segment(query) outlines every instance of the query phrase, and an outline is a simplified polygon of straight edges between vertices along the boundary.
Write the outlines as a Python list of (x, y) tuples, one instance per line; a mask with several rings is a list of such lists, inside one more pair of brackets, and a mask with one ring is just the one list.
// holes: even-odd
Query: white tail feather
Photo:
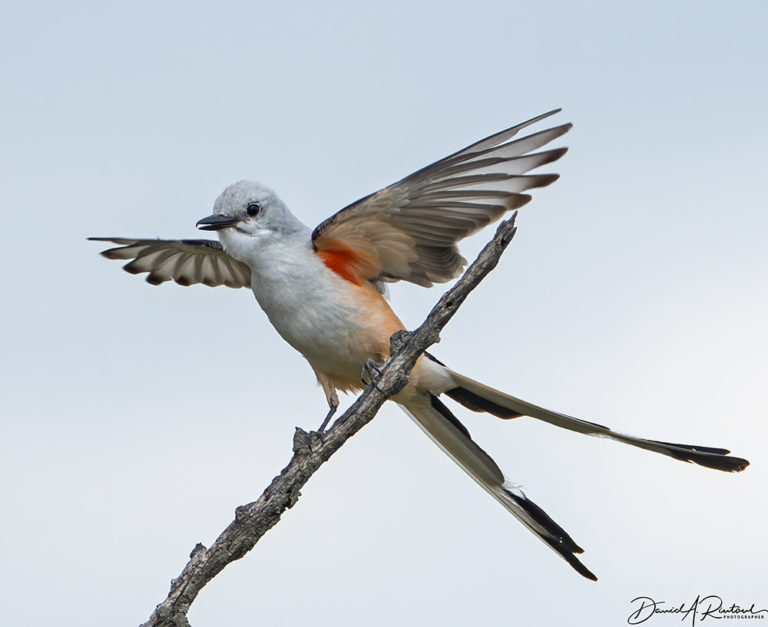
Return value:
[(567, 561), (577, 572), (590, 579), (597, 579), (573, 554), (584, 552), (563, 529), (558, 525), (538, 506), (527, 498), (523, 492), (506, 479), (494, 460), (474, 442), (464, 427), (437, 398), (425, 395), (417, 399), (412, 399), (406, 404), (398, 404), (434, 442), (482, 487), (521, 522)]
[(586, 421), (540, 407), (487, 386), (450, 370), (450, 375), (458, 387), (444, 391), (447, 395), (470, 408), (479, 411), (486, 411), (504, 418), (510, 418), (522, 415), (532, 417), (562, 428), (585, 434), (605, 437), (681, 460), (724, 471), (741, 471), (749, 465), (748, 460), (730, 456), (728, 449), (664, 442), (635, 437), (616, 432), (602, 425)]

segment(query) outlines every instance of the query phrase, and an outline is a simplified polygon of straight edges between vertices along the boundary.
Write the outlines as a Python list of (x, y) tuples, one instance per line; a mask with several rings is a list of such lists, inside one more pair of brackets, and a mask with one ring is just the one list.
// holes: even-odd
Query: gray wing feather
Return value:
[(210, 286), (224, 285), (233, 288), (250, 287), (250, 267), (229, 256), (218, 241), (200, 239), (178, 240), (111, 238), (92, 237), (88, 240), (111, 242), (119, 246), (102, 251), (102, 255), (109, 259), (130, 260), (123, 268), (128, 272), (134, 274), (147, 273), (146, 282), (156, 285), (172, 280), (181, 285), (203, 284)]
[(525, 174), (538, 167), (556, 161), (566, 153), (566, 147), (531, 153), (569, 131), (571, 124), (565, 124), (528, 135), (519, 139), (512, 139), (523, 129), (559, 111), (555, 110), (490, 136), (417, 171), (401, 180), (344, 208), (320, 224), (312, 233), (313, 242), (318, 250), (339, 240), (353, 248), (375, 255), (382, 262), (380, 275), (369, 279), (376, 281), (406, 280), (424, 286), (453, 279), (467, 262), (459, 253), (456, 242), (497, 220), (507, 212), (524, 206), (532, 198), (524, 191), (549, 185), (559, 177), (555, 174)]

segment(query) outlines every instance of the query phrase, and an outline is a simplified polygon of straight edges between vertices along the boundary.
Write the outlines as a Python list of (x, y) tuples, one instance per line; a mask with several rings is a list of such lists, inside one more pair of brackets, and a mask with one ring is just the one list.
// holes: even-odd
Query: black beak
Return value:
[(238, 220), (234, 218), (218, 214), (214, 214), (199, 220), (195, 225), (201, 230), (214, 231), (219, 230), (233, 226)]

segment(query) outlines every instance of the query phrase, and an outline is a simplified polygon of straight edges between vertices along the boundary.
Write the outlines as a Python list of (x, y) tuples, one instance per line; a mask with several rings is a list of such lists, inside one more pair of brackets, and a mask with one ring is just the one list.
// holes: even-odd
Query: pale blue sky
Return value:
[[(274, 187), (304, 221), (313, 226), (343, 205), (481, 137), (557, 106), (575, 127), (561, 142), (572, 150), (553, 168), (563, 176), (521, 212), (517, 236), (498, 268), (465, 305), (432, 352), (456, 369), (523, 398), (637, 435), (730, 448), (754, 463), (741, 475), (728, 475), (523, 420), (510, 423), (457, 410), (482, 446), (585, 548), (584, 560), (601, 581), (584, 581), (458, 470), (394, 407), (386, 409), (311, 481), (298, 504), (249, 556), (228, 568), (202, 592), (189, 615), (193, 626), (300, 625), (625, 625), (632, 598), (645, 594), (675, 604), (712, 592), (731, 602), (768, 606), (765, 580), (768, 524), (766, 454), (768, 319), (765, 179), (768, 96), (765, 2), (685, 2), (201, 3), (5, 2), (0, 9), (0, 198), (4, 220), (0, 451), (2, 540), (0, 624), (136, 625), (146, 619), (199, 540), (208, 546), (231, 519), (236, 506), (254, 499), (288, 460), (294, 426), (315, 427), (325, 414), (324, 398), (304, 360), (277, 337), (247, 290), (151, 286), (99, 257), (87, 235), (189, 237), (226, 184), (251, 177)], [(394, 285), (392, 303), (409, 326), (418, 324), (442, 290)], [(479, 250), (489, 231), (462, 246), (467, 257)], [(654, 627), (679, 622), (663, 615), (646, 623)]]

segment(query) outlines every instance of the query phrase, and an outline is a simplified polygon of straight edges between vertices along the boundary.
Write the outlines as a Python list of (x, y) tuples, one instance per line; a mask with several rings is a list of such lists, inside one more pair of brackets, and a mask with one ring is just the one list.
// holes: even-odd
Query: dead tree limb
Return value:
[(288, 464), (256, 501), (236, 508), (235, 518), (208, 549), (199, 543), (192, 551), (189, 561), (179, 576), (173, 580), (167, 598), (157, 606), (149, 619), (142, 627), (188, 627), (187, 612), (202, 588), (232, 561), (242, 558), (299, 498), (301, 489), (318, 468), (352, 436), (373, 419), (383, 403), (406, 385), (409, 373), (420, 355), (431, 345), (439, 341), (439, 333), (469, 294), (495, 266), (515, 233), (515, 213), (510, 219), (500, 224), (495, 235), (452, 288), (444, 294), (418, 329), (413, 332), (398, 332), (391, 338), (391, 357), (378, 373), (372, 373), (372, 380), (348, 410), (323, 434), (296, 429), (293, 444), (293, 456)]

